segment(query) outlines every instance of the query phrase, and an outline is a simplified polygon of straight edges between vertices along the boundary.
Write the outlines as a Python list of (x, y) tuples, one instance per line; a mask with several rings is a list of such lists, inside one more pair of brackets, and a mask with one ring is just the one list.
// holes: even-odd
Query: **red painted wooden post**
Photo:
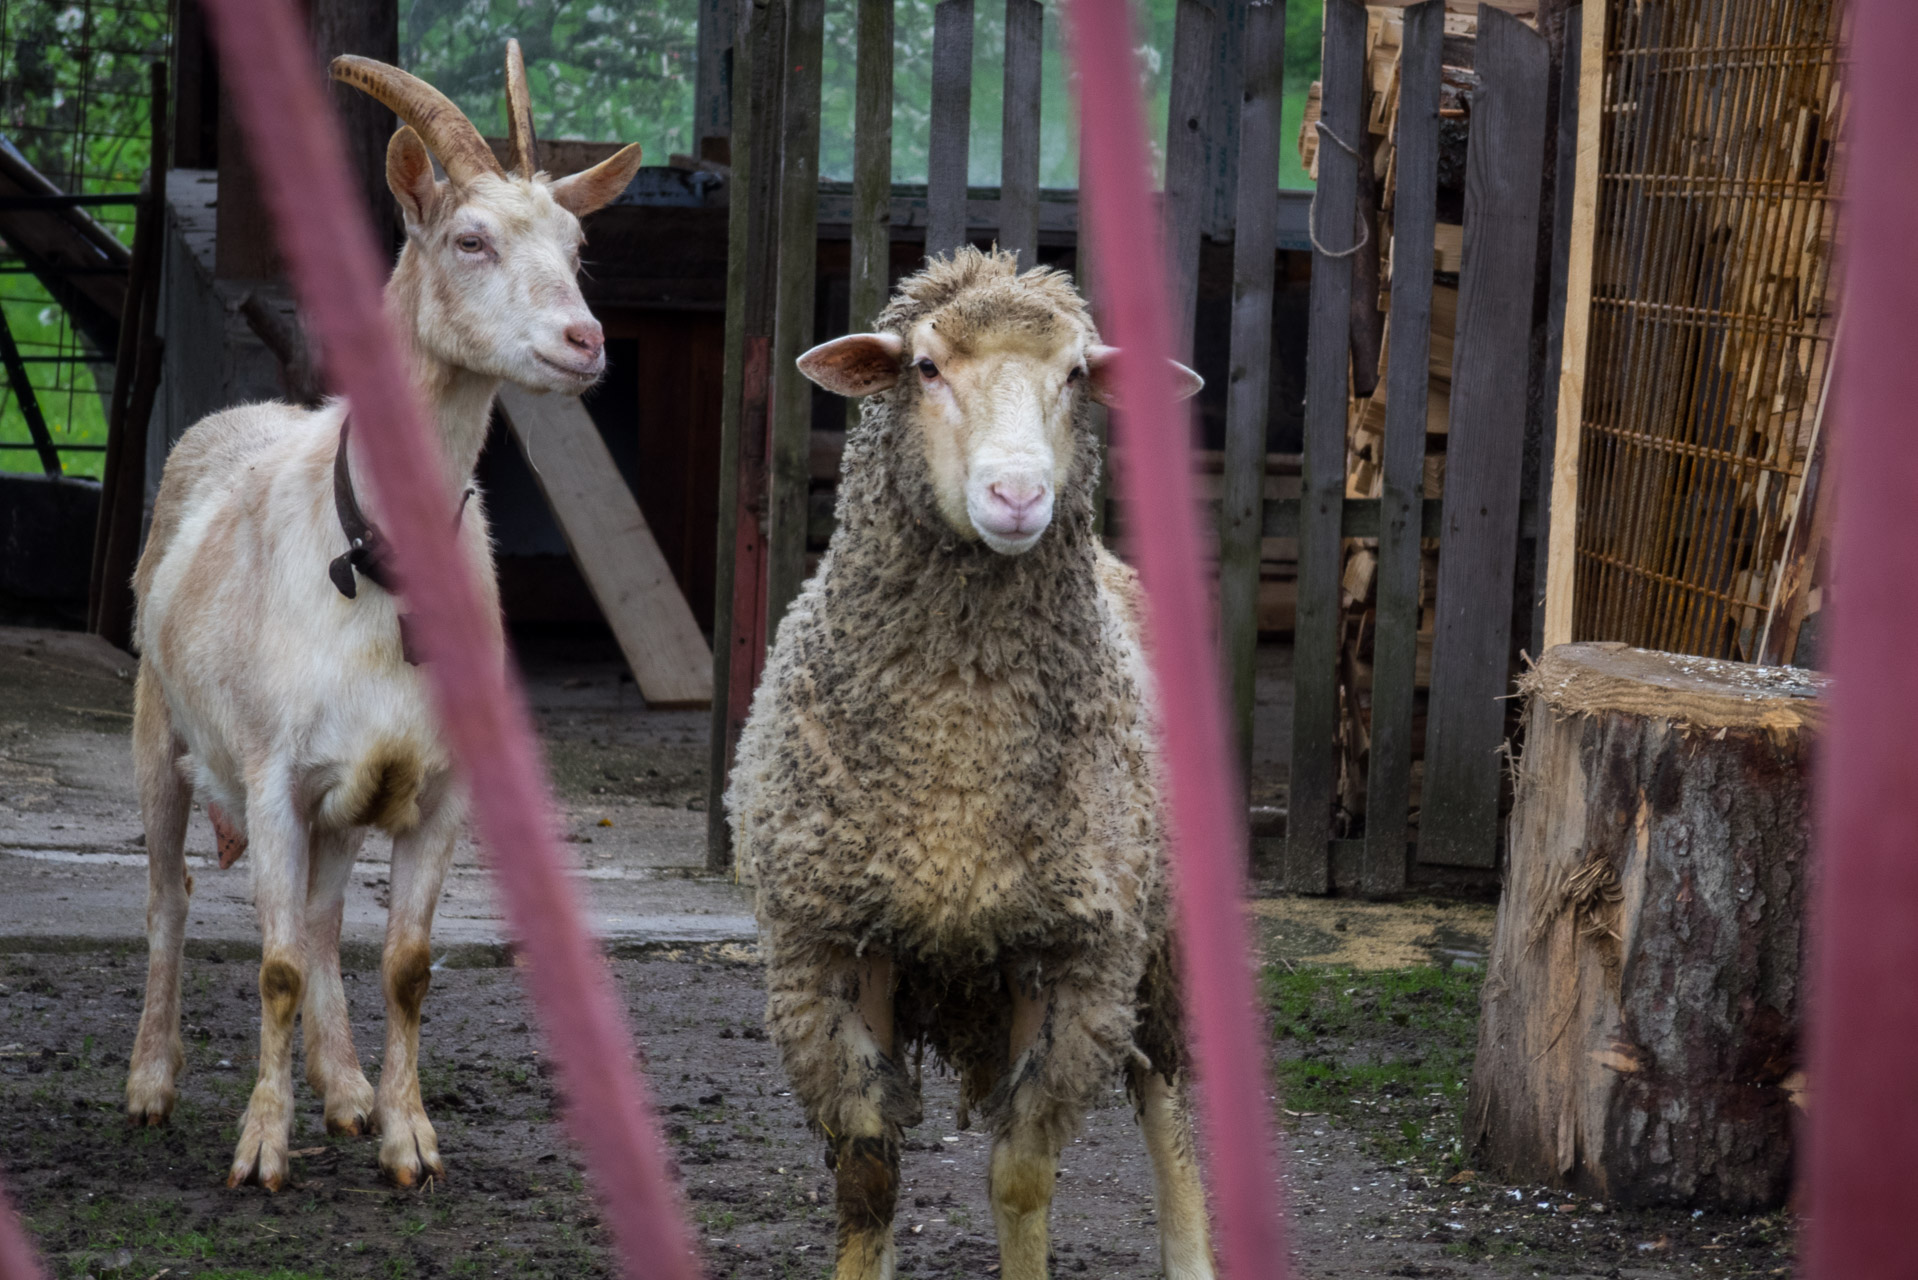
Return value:
[(1151, 189), (1127, 0), (1069, 0), (1064, 13), (1080, 99), (1082, 186), (1102, 300), (1105, 336), (1126, 352), (1116, 368), (1121, 409), (1113, 413), (1120, 491), (1137, 534), (1138, 565), (1149, 602), (1152, 665), (1160, 693), (1169, 790), (1174, 897), (1211, 1192), (1220, 1224), (1220, 1261), (1229, 1280), (1282, 1277), (1287, 1271), (1264, 1020), (1255, 1009), (1251, 945), (1243, 904), (1244, 851), (1248, 844), (1243, 794), (1227, 732), (1199, 527), (1186, 416), (1175, 402), (1168, 358), (1173, 349), (1164, 253), (1140, 249), (1164, 243)]
[(1837, 461), (1835, 562), (1858, 569), (1835, 593), (1831, 657), (1836, 678), (1819, 779), (1819, 861), (1813, 916), (1808, 1274), (1821, 1280), (1875, 1280), (1911, 1276), (1918, 1253), (1918, 1179), (1906, 1161), (1918, 1147), (1918, 784), (1912, 727), (1918, 721), (1917, 600), (1904, 586), (1918, 580), (1918, 521), (1911, 504), (1918, 487), (1918, 450), (1909, 427), (1918, 396), (1918, 364), (1909, 355), (1918, 317), (1918, 145), (1910, 129), (1910, 49), (1918, 46), (1918, 7), (1905, 0), (1857, 0), (1852, 10), (1850, 155), (1846, 158), (1846, 342), (1838, 357), (1832, 453)]
[(319, 341), (331, 380), (350, 400), (367, 449), (369, 480), (380, 493), (417, 496), (387, 506), (387, 526), (426, 660), (423, 668), (449, 742), (471, 792), (474, 824), (499, 886), (513, 936), (527, 961), (526, 981), (558, 1071), (567, 1126), (583, 1149), (628, 1276), (653, 1280), (694, 1280), (697, 1264), (664, 1146), (635, 1067), (633, 1039), (568, 873), (523, 694), (511, 674), (466, 640), (488, 628), (478, 594), (453, 539), (453, 499), (380, 300), (384, 266), (348, 170), (341, 133), (305, 41), (303, 20), (291, 0), (205, 0), (220, 56), (295, 290)]

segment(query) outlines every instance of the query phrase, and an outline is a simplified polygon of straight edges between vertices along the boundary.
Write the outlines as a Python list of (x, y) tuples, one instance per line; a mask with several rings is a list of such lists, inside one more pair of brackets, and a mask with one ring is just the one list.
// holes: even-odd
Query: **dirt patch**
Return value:
[(1279, 964), (1341, 966), (1365, 973), (1452, 964), (1484, 966), (1496, 920), (1496, 908), (1484, 904), (1428, 900), (1382, 903), (1330, 898), (1281, 897), (1256, 899), (1251, 908), (1265, 956)]

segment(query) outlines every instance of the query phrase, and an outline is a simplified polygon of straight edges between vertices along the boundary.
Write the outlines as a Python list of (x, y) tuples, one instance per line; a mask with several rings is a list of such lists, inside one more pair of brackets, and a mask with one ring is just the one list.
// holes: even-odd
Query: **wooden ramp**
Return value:
[(534, 395), (508, 383), (501, 388), (498, 403), (561, 529), (573, 557), (613, 631), (647, 704), (662, 708), (708, 707), (712, 696), (712, 654), (638, 506), (589, 415), (577, 398), (558, 394)]

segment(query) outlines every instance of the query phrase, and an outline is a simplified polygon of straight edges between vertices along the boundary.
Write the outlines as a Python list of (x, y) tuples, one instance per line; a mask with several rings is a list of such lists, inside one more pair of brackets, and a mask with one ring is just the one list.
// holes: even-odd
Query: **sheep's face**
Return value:
[[(1051, 523), (1057, 491), (1072, 472), (1078, 447), (1074, 423), (1081, 394), (1108, 403), (1110, 365), (1118, 350), (1095, 343), (1078, 325), (971, 332), (962, 344), (948, 340), (932, 320), (919, 322), (906, 339), (890, 333), (852, 335), (813, 349), (800, 358), (800, 369), (820, 385), (844, 395), (863, 396), (910, 381), (913, 424), (919, 434), (939, 514), (956, 533), (1006, 555), (1020, 555), (1036, 545)], [(1199, 388), (1198, 376), (1178, 365), (1187, 396)]]

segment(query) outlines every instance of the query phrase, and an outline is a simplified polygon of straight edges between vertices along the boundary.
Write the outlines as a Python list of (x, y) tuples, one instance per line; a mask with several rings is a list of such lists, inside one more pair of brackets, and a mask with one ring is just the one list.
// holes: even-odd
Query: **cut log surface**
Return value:
[(1825, 681), (1809, 672), (1649, 652), (1611, 643), (1555, 647), (1520, 683), (1530, 705), (1505, 877), (1465, 1125), (1480, 1164), (1514, 1180), (1560, 1185), (1619, 1204), (1680, 1204), (1740, 1211), (1782, 1205), (1790, 1189), (1802, 998), (1803, 913), (1809, 869), (1809, 762)]

